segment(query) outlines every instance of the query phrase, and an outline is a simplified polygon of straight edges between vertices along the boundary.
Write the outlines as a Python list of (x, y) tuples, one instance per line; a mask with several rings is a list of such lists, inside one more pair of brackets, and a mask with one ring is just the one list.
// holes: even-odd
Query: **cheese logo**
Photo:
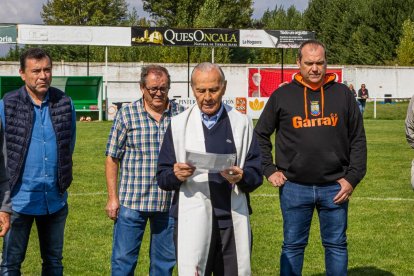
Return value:
[(301, 128), (316, 127), (329, 126), (336, 127), (338, 122), (338, 115), (336, 114), (331, 113), (329, 117), (316, 118), (308, 119), (304, 119), (300, 116), (296, 116), (292, 118), (292, 124), (294, 128)]
[(255, 101), (249, 101), (249, 105), (251, 109), (255, 111), (259, 111), (259, 110), (263, 109), (264, 105), (264, 101), (260, 101), (257, 99), (253, 100)]

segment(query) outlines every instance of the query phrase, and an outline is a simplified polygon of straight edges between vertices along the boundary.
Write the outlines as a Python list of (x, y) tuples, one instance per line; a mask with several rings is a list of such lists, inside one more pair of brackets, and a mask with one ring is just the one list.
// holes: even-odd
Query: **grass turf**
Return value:
[[(408, 103), (397, 103), (390, 105), (377, 105), (377, 115), (383, 119), (370, 120), (372, 105), (368, 104), (365, 116), (365, 123), (368, 145), (368, 171), (366, 176), (356, 189), (350, 201), (348, 234), (349, 254), (349, 275), (414, 275), (413, 256), (414, 220), (414, 192), (411, 188), (409, 177), (413, 152), (405, 141), (403, 120)], [(78, 123), (77, 143), (74, 158), (74, 181), (69, 190), (69, 214), (65, 234), (64, 261), (65, 275), (109, 275), (113, 223), (105, 216), (106, 190), (104, 172), (105, 144), (112, 122), (98, 122)], [(254, 239), (252, 261), (252, 275), (275, 275), (279, 273), (279, 259), (282, 240), (282, 220), (279, 205), (278, 191), (266, 182), (252, 194), (252, 205), (254, 212), (251, 218)], [(324, 257), (319, 235), (318, 219), (315, 215), (313, 222), (308, 246), (306, 250), (303, 275), (324, 275)], [(25, 261), (22, 268), (23, 275), (40, 275), (41, 263), (37, 238), (36, 227), (33, 227)], [(148, 275), (148, 266), (149, 262), (148, 251), (149, 238), (147, 230), (141, 249), (139, 261), (135, 275)], [(392, 108), (391, 112), (381, 108)]]

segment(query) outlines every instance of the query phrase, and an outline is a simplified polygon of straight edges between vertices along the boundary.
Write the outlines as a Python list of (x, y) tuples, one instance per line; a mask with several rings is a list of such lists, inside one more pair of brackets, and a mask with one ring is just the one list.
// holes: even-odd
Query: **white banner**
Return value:
[[(247, 115), (253, 119), (258, 119), (262, 113), (263, 109), (267, 102), (268, 98), (256, 98), (252, 97), (248, 98), (240, 97), (235, 98), (231, 97), (223, 97), (222, 101), (227, 104), (235, 108), (241, 112)], [(124, 105), (138, 100), (138, 98), (108, 98), (107, 105), (108, 106), (107, 113), (107, 120), (113, 120), (118, 110)], [(173, 100), (179, 104), (187, 108), (191, 106), (196, 103), (196, 98), (177, 98)]]
[(262, 48), (276, 48), (276, 46), (278, 39), (277, 37), (270, 35), (265, 31), (263, 30), (240, 30), (240, 38), (239, 36), (240, 41), (239, 46), (241, 47)]
[(83, 26), (66, 26), (32, 25), (18, 24), (18, 35), (17, 42), (20, 44), (42, 44), (87, 45), (116, 46), (131, 46), (131, 27), (105, 27)]
[(309, 31), (291, 30), (240, 30), (239, 40), (240, 39), (239, 47), (266, 48), (298, 48), (305, 41), (310, 39), (314, 39), (315, 34)]

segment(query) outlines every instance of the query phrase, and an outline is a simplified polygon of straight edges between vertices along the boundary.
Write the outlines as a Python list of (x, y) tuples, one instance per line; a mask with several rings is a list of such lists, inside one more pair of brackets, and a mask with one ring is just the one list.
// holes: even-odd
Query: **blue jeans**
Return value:
[(161, 275), (172, 275), (173, 269), (176, 262), (175, 255), (175, 249), (173, 239), (174, 218), (170, 217), (168, 212), (142, 212), (121, 206), (117, 219), (114, 226), (113, 243), (112, 257), (111, 261), (112, 267), (112, 275), (117, 276), (134, 275), (134, 271), (137, 264), (139, 252), (144, 233), (148, 219), (149, 219), (151, 235), (150, 242), (150, 265), (149, 274), (154, 276)]
[(288, 181), (280, 188), (280, 202), (283, 218), (284, 239), (280, 263), (280, 275), (301, 275), (304, 258), (304, 251), (307, 244), (314, 210), (316, 208), (319, 218), (321, 238), (325, 251), (325, 261), (326, 275), (334, 275), (336, 276), (347, 275), (348, 256), (347, 249), (347, 240), (346, 236), (347, 222), (348, 202), (338, 205), (333, 203), (333, 199), (340, 189), (340, 185), (336, 182), (325, 185), (302, 185)]
[(63, 249), (65, 224), (68, 213), (67, 203), (62, 209), (55, 213), (47, 215), (27, 215), (13, 212), (11, 216), (11, 227), (3, 241), (3, 252), (1, 266), (1, 275), (21, 275), (20, 269), (23, 261), (24, 261), (33, 221), (35, 221), (37, 226), (40, 249), (42, 261), (42, 275), (63, 275), (62, 255)]
[(363, 114), (365, 110), (366, 102), (367, 101), (359, 101), (359, 107), (361, 114)]

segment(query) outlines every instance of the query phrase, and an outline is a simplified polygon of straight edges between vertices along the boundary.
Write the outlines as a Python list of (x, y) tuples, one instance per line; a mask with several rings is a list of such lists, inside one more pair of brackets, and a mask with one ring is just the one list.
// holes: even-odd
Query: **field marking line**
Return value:
[(70, 197), (71, 195), (76, 196), (86, 196), (101, 195), (105, 195), (108, 193), (104, 192), (96, 192), (80, 193), (72, 193), (70, 192), (68, 193)]
[[(352, 200), (361, 200), (380, 201), (414, 201), (414, 199), (412, 198), (394, 198), (388, 197), (390, 198), (371, 197), (356, 197), (352, 196), (351, 199)], [(250, 194), (251, 197), (275, 197), (280, 196), (277, 194)]]
[[(369, 197), (351, 197), (351, 200), (360, 200), (379, 201), (414, 201), (414, 199), (410, 198), (393, 198), (389, 197), (389, 198)], [(78, 196), (88, 196), (101, 195), (105, 195), (108, 193), (104, 192), (94, 192), (92, 193), (69, 193), (69, 195)], [(250, 194), (251, 197), (275, 197), (280, 196), (277, 194)]]

